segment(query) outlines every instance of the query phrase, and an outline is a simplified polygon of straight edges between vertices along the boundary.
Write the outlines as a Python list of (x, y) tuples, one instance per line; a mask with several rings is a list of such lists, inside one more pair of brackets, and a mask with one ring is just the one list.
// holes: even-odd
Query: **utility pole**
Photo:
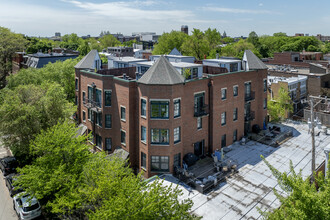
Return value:
[[(326, 97), (314, 96), (309, 95), (310, 100), (310, 104), (311, 112), (310, 110), (311, 116), (311, 126), (312, 144), (312, 160), (311, 169), (312, 173), (311, 180), (313, 183), (315, 180), (314, 172), (316, 171), (315, 164), (315, 129), (314, 129), (317, 123), (321, 123), (318, 121), (314, 121), (314, 107), (323, 101), (327, 102), (330, 101), (330, 99)], [(314, 99), (318, 100), (318, 101), (314, 106)]]

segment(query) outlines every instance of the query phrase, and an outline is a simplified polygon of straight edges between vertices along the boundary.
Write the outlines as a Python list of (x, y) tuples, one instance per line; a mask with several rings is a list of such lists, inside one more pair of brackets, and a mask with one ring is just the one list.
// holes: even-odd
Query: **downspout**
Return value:
[(209, 109), (208, 126), (208, 152), (210, 156), (213, 152), (213, 138), (212, 140), (213, 134), (213, 104), (212, 100), (213, 88), (213, 80), (211, 79), (208, 84), (208, 97)]

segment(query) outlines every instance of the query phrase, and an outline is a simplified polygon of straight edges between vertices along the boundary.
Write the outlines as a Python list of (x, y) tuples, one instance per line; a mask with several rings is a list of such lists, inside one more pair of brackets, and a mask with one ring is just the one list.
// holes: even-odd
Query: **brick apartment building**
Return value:
[(193, 153), (200, 157), (211, 154), (217, 149), (227, 146), (240, 139), (251, 130), (252, 125), (257, 124), (262, 127), (267, 115), (267, 67), (250, 51), (245, 52), (242, 62), (243, 71), (215, 74), (204, 74), (196, 79), (186, 80), (163, 55), (136, 81), (135, 67), (100, 70), (97, 65), (100, 61), (96, 51), (92, 51), (76, 65), (76, 92), (78, 108), (78, 121), (87, 127), (88, 132), (93, 131), (95, 150), (104, 150), (111, 154), (115, 149), (120, 148), (128, 152), (131, 165), (136, 171), (144, 170), (146, 178), (161, 173), (173, 172), (175, 166), (182, 166), (183, 157), (188, 153)]

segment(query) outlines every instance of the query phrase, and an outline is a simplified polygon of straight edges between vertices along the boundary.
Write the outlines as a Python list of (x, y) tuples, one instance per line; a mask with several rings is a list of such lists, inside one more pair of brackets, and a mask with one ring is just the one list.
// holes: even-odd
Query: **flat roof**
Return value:
[(282, 82), (287, 82), (289, 84), (296, 83), (298, 82), (307, 80), (308, 77), (307, 76), (299, 75), (296, 77), (287, 77), (271, 76), (267, 76), (268, 79), (270, 79), (274, 80), (273, 83)]
[[(185, 62), (169, 62), (175, 67), (183, 68), (194, 67), (198, 67), (202, 66), (202, 64), (198, 64)], [(145, 62), (136, 62), (136, 64), (141, 65), (151, 66), (156, 62), (152, 61), (147, 61)]]
[(225, 63), (234, 63), (241, 62), (241, 60), (239, 59), (226, 59), (220, 58), (218, 59), (204, 59), (203, 62), (205, 61), (208, 62)]
[[(165, 55), (163, 56), (168, 57), (172, 58), (170, 57), (175, 58), (189, 58), (187, 57), (192, 58), (196, 58), (194, 56), (190, 56), (176, 55)], [(159, 57), (162, 55), (151, 55), (154, 57)]]
[[(190, 198), (193, 202), (192, 212), (198, 216), (202, 216), (206, 219), (258, 219), (262, 217), (258, 210), (259, 207), (262, 211), (268, 211), (280, 207), (280, 202), (274, 194), (273, 189), (274, 187), (281, 195), (286, 196), (286, 194), (280, 187), (269, 169), (259, 156), (263, 155), (269, 163), (281, 172), (286, 172), (290, 173), (289, 164), (291, 159), (294, 169), (298, 173), (301, 168), (302, 176), (306, 178), (311, 175), (311, 136), (308, 132), (308, 126), (306, 123), (294, 122), (290, 122), (277, 125), (286, 130), (293, 130), (293, 137), (276, 148), (272, 147), (253, 141), (248, 141), (244, 146), (237, 142), (227, 148), (231, 149), (225, 156), (238, 162), (238, 173), (234, 174), (231, 178), (227, 178), (225, 182), (220, 183), (218, 187), (207, 194), (203, 194), (178, 181), (179, 180), (171, 175), (164, 175), (159, 177), (165, 178), (164, 184), (169, 187), (172, 182), (174, 188), (177, 187), (182, 190), (183, 195), (178, 198), (182, 200)], [(321, 132), (320, 135), (315, 137), (316, 145), (316, 168), (325, 160), (324, 147), (328, 145), (330, 141), (330, 137)]]
[(113, 60), (117, 62), (136, 62), (145, 61), (149, 61), (146, 59), (138, 58), (127, 56), (123, 57), (112, 57)]

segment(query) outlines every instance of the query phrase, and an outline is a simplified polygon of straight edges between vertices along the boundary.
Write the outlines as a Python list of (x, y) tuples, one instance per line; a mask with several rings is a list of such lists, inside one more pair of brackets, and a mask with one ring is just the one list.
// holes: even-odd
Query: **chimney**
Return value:
[(123, 79), (127, 79), (127, 77), (126, 73), (123, 73)]

